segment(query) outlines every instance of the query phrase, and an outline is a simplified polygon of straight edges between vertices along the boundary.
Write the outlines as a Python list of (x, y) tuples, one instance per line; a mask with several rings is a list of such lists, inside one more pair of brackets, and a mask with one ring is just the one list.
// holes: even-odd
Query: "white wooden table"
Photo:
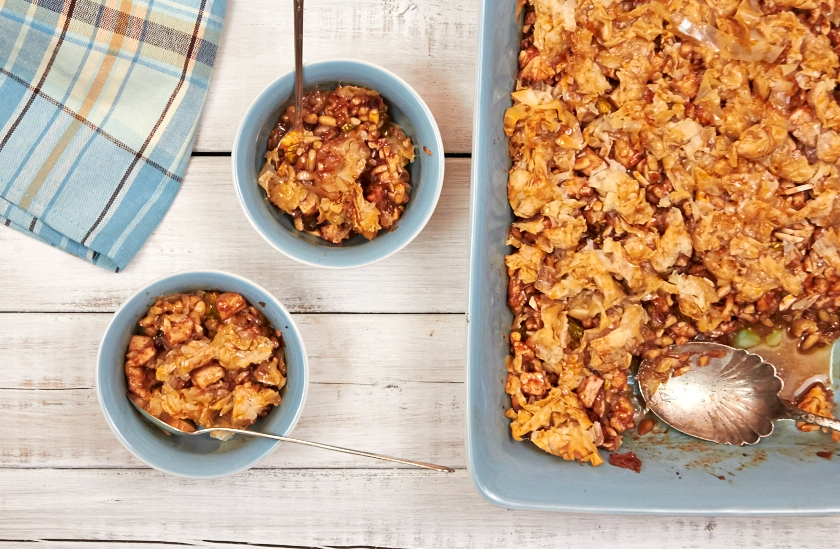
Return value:
[[(229, 0), (227, 23), (192, 162), (181, 191), (165, 220), (130, 266), (116, 276), (10, 230), (0, 230), (0, 549), (15, 547), (157, 549), (175, 546), (242, 547), (606, 548), (837, 547), (840, 518), (651, 518), (512, 512), (487, 505), (472, 487), (465, 459), (465, 324), (469, 175), (477, 2), (442, 0), (313, 0), (308, 2), (306, 60), (348, 56), (378, 63), (402, 76), (427, 100), (439, 123), (448, 155), (444, 191), (433, 219), (415, 242), (393, 257), (374, 266), (346, 271), (321, 270), (298, 265), (269, 248), (244, 219), (231, 186), (228, 154), (239, 119), (256, 93), (275, 77), (291, 68), (291, 1)], [(268, 288), (295, 313), (310, 352), (312, 386), (303, 416), (294, 434), (303, 438), (450, 465), (458, 470), (452, 475), (424, 472), (287, 444), (256, 468), (229, 478), (212, 481), (183, 480), (148, 469), (126, 452), (109, 430), (97, 404), (93, 379), (98, 342), (113, 310), (141, 285), (168, 272), (211, 267), (239, 273)]]

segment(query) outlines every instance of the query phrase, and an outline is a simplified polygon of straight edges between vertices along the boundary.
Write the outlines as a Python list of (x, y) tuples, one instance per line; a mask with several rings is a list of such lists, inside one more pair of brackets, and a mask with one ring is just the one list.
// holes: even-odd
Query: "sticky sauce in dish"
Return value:
[(811, 386), (817, 383), (821, 383), (827, 387), (831, 386), (831, 364), (832, 346), (826, 346), (804, 352), (798, 349), (798, 340), (784, 335), (781, 343), (773, 348), (764, 342), (747, 350), (760, 356), (766, 361), (775, 366), (779, 376), (785, 384), (779, 396), (789, 401), (798, 402)]
[(805, 351), (801, 350), (801, 337), (794, 337), (787, 329), (771, 328), (758, 324), (729, 335), (723, 343), (746, 349), (750, 352), (758, 355), (775, 366), (778, 374), (785, 384), (779, 396), (797, 404), (812, 386), (820, 383), (828, 389), (831, 385), (832, 379), (831, 364), (833, 345), (814, 346)]

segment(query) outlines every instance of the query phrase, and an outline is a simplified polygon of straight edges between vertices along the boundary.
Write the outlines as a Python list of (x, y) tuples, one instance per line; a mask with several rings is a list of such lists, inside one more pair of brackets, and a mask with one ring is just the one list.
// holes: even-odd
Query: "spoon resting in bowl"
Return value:
[(323, 444), (297, 439), (254, 431), (228, 428), (200, 428), (192, 433), (178, 429), (162, 421), (149, 413), (129, 398), (132, 404), (147, 421), (167, 432), (176, 435), (193, 436), (210, 434), (215, 432), (222, 433), (238, 434), (277, 440), (310, 446), (328, 450), (404, 464), (426, 469), (449, 473), (455, 472), (453, 469), (443, 466), (416, 461), (397, 458), (385, 455), (376, 454)]
[(738, 446), (755, 443), (772, 433), (775, 419), (790, 419), (840, 431), (840, 421), (803, 411), (779, 396), (783, 383), (772, 364), (766, 362), (758, 355), (717, 343), (696, 342), (668, 348), (660, 357), (643, 361), (638, 370), (637, 379), (647, 407), (668, 425), (687, 434), (707, 441)]
[(294, 107), (295, 113), (293, 126), (283, 135), (280, 142), (284, 145), (284, 148), (289, 148), (301, 142), (303, 138), (302, 113), (303, 91), (303, 64), (302, 59), (303, 37), (303, 18), (304, 0), (294, 0), (294, 44), (295, 66), (295, 84)]

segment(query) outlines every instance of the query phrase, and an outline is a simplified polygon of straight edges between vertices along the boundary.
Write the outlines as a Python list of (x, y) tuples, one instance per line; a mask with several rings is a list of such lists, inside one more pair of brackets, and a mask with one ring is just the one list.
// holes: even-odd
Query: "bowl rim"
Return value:
[(246, 119), (268, 92), (282, 80), (294, 75), (294, 69), (287, 71), (270, 82), (256, 95), (242, 116), (234, 140), (231, 153), (231, 161), (232, 181), (240, 207), (254, 230), (271, 246), (285, 256), (302, 264), (320, 268), (336, 270), (367, 266), (388, 258), (400, 251), (413, 241), (427, 225), (437, 207), (445, 178), (445, 154), (439, 127), (429, 107), (418, 93), (403, 79), (388, 69), (370, 62), (348, 58), (332, 58), (306, 63), (303, 68), (335, 64), (361, 65), (382, 73), (391, 78), (408, 93), (419, 106), (429, 121), (434, 135), (434, 145), (437, 150), (436, 159), (440, 166), (440, 174), (436, 182), (434, 196), (429, 208), (424, 212), (416, 229), (401, 243), (384, 254), (369, 260), (360, 262), (347, 261), (343, 264), (317, 263), (296, 255), (275, 244), (257, 225), (245, 205), (237, 172), (237, 160), (240, 153)]
[(95, 384), (97, 399), (101, 411), (110, 429), (123, 446), (132, 456), (153, 469), (176, 477), (194, 479), (211, 479), (227, 477), (255, 467), (275, 452), (282, 442), (278, 440), (271, 441), (271, 445), (259, 456), (244, 465), (222, 473), (209, 475), (180, 473), (152, 463), (139, 455), (115, 424), (103, 400), (100, 373), (102, 369), (102, 353), (106, 338), (109, 336), (117, 316), (125, 310), (130, 302), (139, 296), (150, 287), (174, 277), (195, 274), (207, 274), (223, 276), (252, 286), (272, 300), (289, 317), (289, 330), (296, 333), (303, 359), (300, 368), (303, 375), (303, 390), (300, 403), (289, 426), (283, 436), (288, 436), (296, 427), (306, 403), (309, 389), (309, 373), (308, 356), (303, 338), (297, 325), (289, 310), (270, 292), (260, 285), (242, 276), (222, 270), (206, 269), (191, 269), (170, 273), (146, 283), (124, 300), (111, 316), (97, 349)]

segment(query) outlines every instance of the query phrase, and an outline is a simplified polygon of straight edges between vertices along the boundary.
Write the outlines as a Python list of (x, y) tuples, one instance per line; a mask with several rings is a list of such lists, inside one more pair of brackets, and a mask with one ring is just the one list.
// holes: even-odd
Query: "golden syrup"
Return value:
[(767, 345), (764, 340), (759, 344), (749, 348), (748, 352), (759, 355), (767, 362), (773, 364), (784, 383), (780, 396), (785, 399), (796, 402), (802, 397), (807, 389), (819, 381), (830, 388), (832, 377), (831, 366), (832, 346), (828, 345), (803, 352), (798, 349), (799, 338), (790, 337), (785, 329), (782, 333), (782, 339), (780, 344), (772, 347)]

